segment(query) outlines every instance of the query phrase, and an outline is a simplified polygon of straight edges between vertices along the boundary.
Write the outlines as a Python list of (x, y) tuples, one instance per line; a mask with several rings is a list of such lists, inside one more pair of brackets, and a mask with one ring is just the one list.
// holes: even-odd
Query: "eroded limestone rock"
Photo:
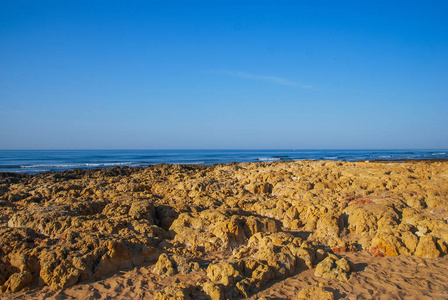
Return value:
[(312, 300), (316, 299), (323, 300), (333, 300), (334, 296), (332, 292), (328, 291), (321, 287), (309, 286), (308, 286), (301, 289), (297, 296), (297, 299), (307, 299)]
[(250, 163), (204, 166), (160, 165), (143, 168), (118, 168), (84, 171), (80, 170), (32, 175), (0, 174), (0, 284), (2, 292), (14, 292), (34, 286), (48, 285), (57, 289), (87, 280), (98, 279), (149, 261), (156, 262), (156, 273), (165, 276), (175, 273), (200, 272), (199, 264), (193, 261), (203, 261), (211, 253), (219, 253), (224, 258), (210, 261), (207, 271), (210, 282), (200, 287), (178, 287), (166, 293), (173, 296), (177, 293), (190, 297), (199, 291), (217, 299), (221, 297), (246, 297), (272, 280), (278, 280), (315, 267), (318, 276), (345, 280), (349, 273), (345, 260), (328, 255), (329, 249), (353, 249), (370, 251), (374, 255), (414, 255), (426, 258), (434, 258), (447, 254), (448, 230), (448, 162), (423, 162), (389, 163), (297, 161), (296, 162)]
[(348, 280), (351, 268), (349, 262), (344, 258), (339, 258), (333, 254), (329, 254), (329, 256), (319, 263), (317, 265), (315, 271), (315, 276), (320, 277), (327, 279), (337, 279), (341, 281), (345, 281)]

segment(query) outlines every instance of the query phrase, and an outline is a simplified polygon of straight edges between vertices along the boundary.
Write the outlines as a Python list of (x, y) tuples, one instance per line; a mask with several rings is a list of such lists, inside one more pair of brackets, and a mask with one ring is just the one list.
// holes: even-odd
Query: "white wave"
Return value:
[(258, 161), (278, 161), (281, 159), (279, 158), (257, 158)]
[(28, 165), (20, 166), (20, 168), (48, 168), (55, 167), (66, 168), (79, 167), (83, 165), (77, 164), (54, 164), (52, 165)]
[(432, 153), (432, 155), (443, 155), (447, 154), (444, 152), (442, 153)]
[(175, 165), (202, 165), (206, 163), (203, 161), (199, 161), (197, 162), (180, 162), (172, 163)]
[(324, 157), (324, 159), (336, 159), (339, 157)]
[(19, 174), (28, 173), (33, 174), (38, 173), (50, 171), (50, 169), (35, 169), (31, 168), (27, 169), (28, 168), (24, 168), (20, 170), (7, 170), (9, 171), (4, 170), (0, 170), (0, 172), (4, 172), (21, 173)]
[(131, 162), (123, 162), (121, 163), (106, 163), (90, 164), (86, 164), (86, 166), (126, 166), (134, 164)]
[(133, 163), (131, 162), (124, 162), (120, 163), (92, 163), (72, 164), (51, 164), (43, 165), (45, 164), (39, 165), (25, 165), (19, 167), (21, 168), (27, 168), (25, 169), (32, 168), (69, 168), (90, 167), (94, 167), (119, 166), (130, 165)]
[(377, 156), (380, 158), (390, 158), (393, 156), (389, 155), (385, 155), (387, 156)]

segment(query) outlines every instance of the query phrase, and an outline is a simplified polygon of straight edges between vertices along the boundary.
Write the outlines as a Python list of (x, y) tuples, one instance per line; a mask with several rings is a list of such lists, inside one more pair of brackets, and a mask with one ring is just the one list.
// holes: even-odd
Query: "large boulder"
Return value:
[(351, 268), (349, 262), (344, 258), (339, 258), (333, 254), (329, 254), (329, 256), (322, 261), (316, 265), (315, 274), (316, 277), (321, 277), (325, 279), (336, 279), (342, 281), (346, 281), (348, 280)]

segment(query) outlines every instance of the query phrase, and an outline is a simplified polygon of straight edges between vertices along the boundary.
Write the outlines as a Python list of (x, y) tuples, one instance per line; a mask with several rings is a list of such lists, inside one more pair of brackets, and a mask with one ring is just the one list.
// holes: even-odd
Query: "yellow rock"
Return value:
[(435, 258), (440, 257), (441, 253), (437, 247), (436, 239), (432, 236), (427, 235), (429, 236), (424, 236), (420, 238), (419, 242), (415, 251), (414, 255), (424, 258)]
[(334, 296), (332, 292), (328, 291), (321, 287), (309, 286), (308, 286), (301, 289), (297, 296), (297, 299), (307, 299), (312, 300), (316, 299), (323, 300), (333, 300)]

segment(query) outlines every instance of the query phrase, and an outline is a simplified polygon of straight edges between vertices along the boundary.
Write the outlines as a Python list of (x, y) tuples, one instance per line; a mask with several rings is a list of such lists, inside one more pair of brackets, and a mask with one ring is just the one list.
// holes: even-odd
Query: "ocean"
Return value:
[(116, 166), (143, 167), (150, 165), (162, 163), (177, 164), (194, 164), (209, 165), (221, 163), (240, 162), (263, 162), (305, 160), (361, 161), (370, 160), (379, 160), (384, 161), (416, 159), (448, 159), (448, 150), (0, 150), (0, 172), (28, 173), (33, 174), (49, 171), (53, 172), (77, 169), (86, 169), (109, 168)]

